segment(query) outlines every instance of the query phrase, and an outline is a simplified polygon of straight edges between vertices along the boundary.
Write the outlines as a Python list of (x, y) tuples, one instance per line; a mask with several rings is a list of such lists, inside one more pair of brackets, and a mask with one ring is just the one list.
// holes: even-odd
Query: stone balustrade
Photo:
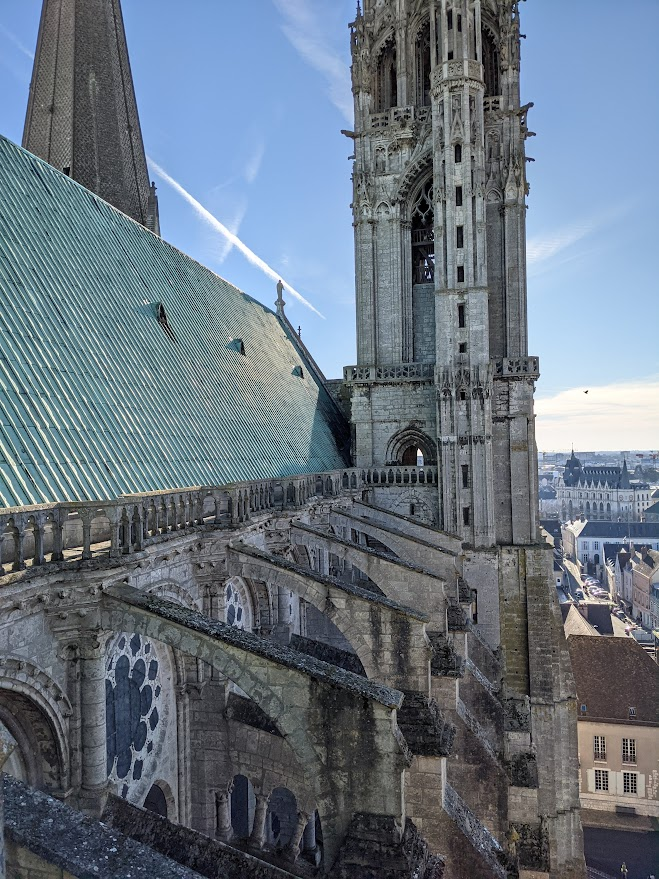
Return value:
[(406, 106), (408, 107), (394, 107), (379, 113), (374, 113), (370, 115), (370, 125), (372, 129), (381, 129), (396, 125), (403, 127), (415, 121), (420, 122), (424, 122), (429, 118), (431, 110), (430, 106), (422, 107)]
[(495, 361), (495, 366), (494, 373), (495, 377), (520, 376), (527, 376), (536, 379), (539, 377), (539, 358), (535, 357), (521, 357), (517, 358), (504, 358)]
[(380, 365), (352, 365), (344, 368), (344, 381), (369, 383), (376, 382), (417, 381), (430, 381), (434, 379), (435, 365), (431, 363), (404, 363), (400, 364)]
[(300, 508), (312, 499), (334, 497), (374, 485), (437, 485), (437, 467), (391, 466), (366, 470), (353, 468), (322, 473), (291, 476), (278, 479), (248, 481), (218, 486), (203, 486), (120, 496), (116, 499), (56, 503), (0, 509), (0, 575), (52, 563), (87, 560), (97, 557), (120, 558), (192, 529), (208, 527), (232, 528), (250, 521), (254, 515)]

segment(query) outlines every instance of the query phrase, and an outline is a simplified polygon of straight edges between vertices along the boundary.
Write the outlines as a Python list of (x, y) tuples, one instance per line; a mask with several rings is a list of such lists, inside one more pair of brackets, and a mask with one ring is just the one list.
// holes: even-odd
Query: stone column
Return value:
[(81, 747), (81, 779), (80, 802), (82, 810), (99, 817), (103, 809), (108, 790), (106, 728), (106, 691), (105, 687), (106, 671), (106, 632), (91, 632), (85, 634), (78, 642), (77, 658), (79, 665), (80, 697)]
[(259, 852), (263, 847), (266, 837), (266, 822), (270, 798), (270, 794), (257, 793), (254, 818), (253, 829), (248, 841), (248, 846), (251, 850)]
[(234, 786), (232, 781), (225, 790), (215, 792), (216, 822), (216, 836), (224, 842), (229, 842), (233, 836), (233, 831), (231, 819), (231, 793)]
[(80, 515), (82, 525), (83, 537), (82, 559), (85, 560), (91, 559), (91, 528), (92, 516), (91, 512), (83, 510)]
[(316, 817), (314, 812), (310, 817), (304, 830), (302, 847), (305, 858), (311, 861), (315, 866), (319, 866), (320, 862), (320, 852), (318, 848), (316, 836)]
[(290, 841), (284, 850), (284, 856), (287, 861), (291, 862), (295, 862), (300, 854), (300, 844), (307, 825), (310, 819), (309, 815), (299, 810), (297, 816), (297, 824)]

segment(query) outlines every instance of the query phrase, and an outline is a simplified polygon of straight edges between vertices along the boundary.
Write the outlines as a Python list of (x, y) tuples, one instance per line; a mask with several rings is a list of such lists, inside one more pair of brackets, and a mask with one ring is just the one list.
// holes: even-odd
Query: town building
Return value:
[(651, 498), (651, 488), (648, 483), (630, 478), (626, 462), (621, 467), (613, 466), (584, 466), (572, 451), (556, 487), (557, 495), (556, 499), (562, 519), (572, 519), (581, 516), (594, 520), (637, 522), (642, 520), (645, 511), (653, 502)]
[(607, 638), (575, 633), (567, 638), (577, 685), (581, 801), (583, 809), (616, 812), (620, 814), (659, 817), (659, 788), (656, 781), (659, 770), (659, 667), (632, 638)]
[(520, 28), (518, 0), (366, 0), (350, 28), (355, 116), (354, 212), (357, 288), (357, 360), (338, 382), (327, 382), (287, 320), (281, 284), (273, 312), (158, 238), (156, 193), (148, 184), (119, 0), (44, 0), (26, 127), (25, 151), (0, 137), (0, 293), (2, 300), (0, 495), (0, 733), (7, 867), (12, 878), (153, 875), (162, 878), (229, 874), (261, 879), (324, 875), (347, 879), (586, 879), (579, 802), (575, 685), (554, 586), (552, 548), (540, 538), (532, 393), (540, 368), (527, 346), (525, 239), (527, 106), (520, 101)]
[(562, 540), (564, 553), (569, 558), (598, 574), (604, 563), (604, 544), (616, 543), (642, 545), (655, 550), (659, 549), (659, 523), (633, 522), (612, 522), (596, 520), (588, 520), (584, 517), (573, 521), (569, 521), (561, 527)]

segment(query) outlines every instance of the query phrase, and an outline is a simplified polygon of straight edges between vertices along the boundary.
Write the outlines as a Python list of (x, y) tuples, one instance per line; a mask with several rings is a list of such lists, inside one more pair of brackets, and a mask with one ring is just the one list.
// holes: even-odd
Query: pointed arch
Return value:
[(389, 441), (386, 452), (387, 466), (394, 465), (401, 465), (406, 451), (411, 448), (421, 450), (424, 460), (424, 465), (437, 465), (437, 445), (435, 441), (417, 427), (411, 426), (396, 433)]

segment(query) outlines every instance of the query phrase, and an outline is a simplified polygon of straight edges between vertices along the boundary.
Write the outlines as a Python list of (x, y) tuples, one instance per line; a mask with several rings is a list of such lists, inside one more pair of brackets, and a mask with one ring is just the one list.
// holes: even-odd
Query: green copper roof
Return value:
[(329, 470), (344, 467), (345, 420), (275, 314), (40, 160), (0, 137), (0, 506), (65, 500), (113, 498), (120, 494)]

